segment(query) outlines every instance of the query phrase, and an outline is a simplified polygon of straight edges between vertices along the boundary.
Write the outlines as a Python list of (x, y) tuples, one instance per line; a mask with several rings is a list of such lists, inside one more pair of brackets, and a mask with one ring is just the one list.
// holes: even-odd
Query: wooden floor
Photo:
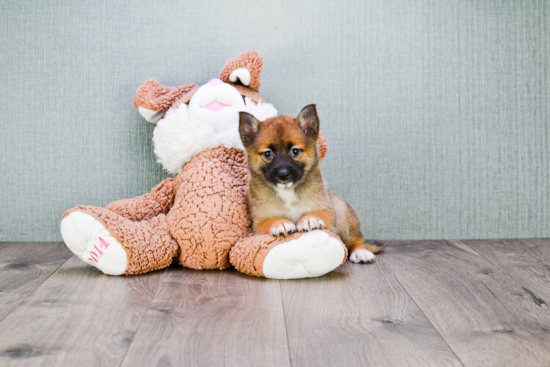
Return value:
[(345, 264), (325, 277), (305, 280), (282, 281), (254, 278), (232, 271), (195, 271), (175, 266), (145, 275), (114, 277), (104, 275), (74, 257), (62, 243), (0, 243), (0, 366), (346, 366), (549, 366), (550, 359), (550, 239), (532, 240), (385, 242), (386, 250), (370, 265)]

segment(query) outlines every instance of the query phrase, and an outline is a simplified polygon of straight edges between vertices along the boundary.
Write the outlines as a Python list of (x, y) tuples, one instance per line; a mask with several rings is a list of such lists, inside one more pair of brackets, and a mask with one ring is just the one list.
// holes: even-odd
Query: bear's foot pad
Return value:
[(338, 267), (344, 261), (346, 254), (342, 243), (325, 232), (320, 230), (315, 230), (304, 234), (297, 239), (284, 243), (278, 245), (271, 249), (265, 258), (263, 264), (263, 273), (266, 278), (279, 279), (292, 279), (316, 277), (324, 275)]
[(124, 273), (126, 269), (128, 260), (126, 252), (122, 246), (109, 232), (102, 223), (98, 221), (91, 215), (78, 211), (74, 211), (62, 220), (61, 225), (61, 233), (64, 241), (70, 250), (83, 261), (97, 268), (106, 274), (113, 275), (120, 275)]

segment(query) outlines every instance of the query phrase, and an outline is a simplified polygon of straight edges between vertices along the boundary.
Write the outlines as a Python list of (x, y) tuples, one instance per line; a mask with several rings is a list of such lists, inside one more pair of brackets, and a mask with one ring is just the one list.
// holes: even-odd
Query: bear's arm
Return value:
[(149, 219), (162, 213), (165, 214), (170, 210), (174, 202), (176, 193), (180, 183), (179, 177), (166, 179), (156, 186), (150, 193), (130, 199), (125, 199), (116, 201), (108, 205), (106, 209), (110, 210), (124, 217), (133, 221), (139, 221)]

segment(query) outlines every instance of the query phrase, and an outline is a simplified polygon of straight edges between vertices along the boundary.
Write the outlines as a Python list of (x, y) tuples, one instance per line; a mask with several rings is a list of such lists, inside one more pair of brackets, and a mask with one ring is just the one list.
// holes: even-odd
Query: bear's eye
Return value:
[(265, 158), (269, 160), (272, 158), (272, 153), (269, 149), (268, 151), (266, 151), (262, 153)]
[(297, 157), (300, 154), (301, 150), (297, 148), (292, 148), (291, 150), (291, 154), (293, 157)]

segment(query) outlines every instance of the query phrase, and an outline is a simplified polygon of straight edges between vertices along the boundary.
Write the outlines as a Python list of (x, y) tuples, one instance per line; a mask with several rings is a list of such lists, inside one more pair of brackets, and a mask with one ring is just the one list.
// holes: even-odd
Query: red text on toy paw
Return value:
[(89, 261), (92, 261), (97, 263), (100, 260), (104, 253), (104, 252), (100, 250), (104, 250), (108, 248), (109, 247), (109, 243), (104, 240), (103, 238), (99, 237), (100, 242), (99, 246), (94, 244), (94, 249), (91, 251)]

